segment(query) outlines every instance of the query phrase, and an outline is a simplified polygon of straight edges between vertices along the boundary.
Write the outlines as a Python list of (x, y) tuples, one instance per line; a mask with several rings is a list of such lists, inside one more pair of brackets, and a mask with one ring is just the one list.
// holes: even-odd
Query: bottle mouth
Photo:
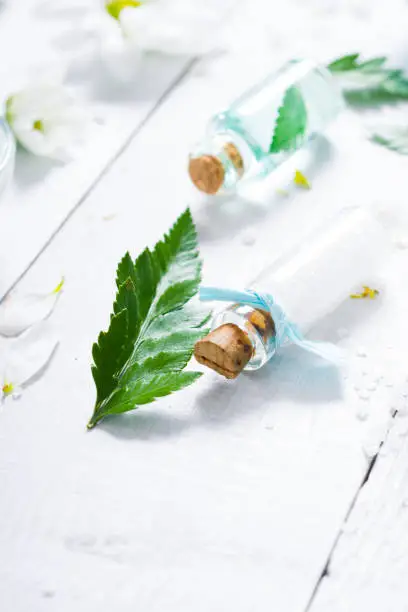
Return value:
[[(227, 323), (234, 324), (247, 334), (251, 342), (253, 348), (253, 352), (251, 358), (245, 366), (245, 370), (249, 371), (258, 369), (266, 363), (275, 351), (274, 346), (275, 328), (272, 319), (263, 311), (255, 309), (251, 307), (239, 304), (235, 304), (229, 308), (217, 314), (214, 319), (214, 327)], [(271, 323), (266, 324), (267, 319)]]
[(242, 328), (232, 323), (224, 323), (214, 329), (206, 336), (196, 342), (194, 349), (194, 356), (199, 363), (213, 370), (228, 379), (233, 379), (237, 377), (249, 362), (253, 354), (253, 345), (249, 336)]
[(194, 356), (199, 363), (215, 371), (228, 379), (234, 379), (244, 370), (256, 370), (263, 366), (275, 353), (275, 325), (269, 313), (260, 309), (254, 309), (248, 306), (237, 304), (215, 315), (212, 331), (206, 336), (197, 342), (194, 349)]
[(231, 181), (234, 183), (242, 177), (244, 173), (244, 162), (240, 152), (233, 142), (224, 142), (220, 148), (216, 150), (214, 154), (207, 153), (197, 156), (190, 157), (189, 166), (188, 168), (190, 177), (194, 185), (201, 191), (210, 195), (215, 195)]
[(213, 195), (217, 193), (223, 185), (225, 174), (224, 168), (222, 162), (218, 157), (211, 155), (200, 155), (202, 156), (190, 158), (188, 170), (190, 177), (195, 186), (201, 191), (208, 194)]

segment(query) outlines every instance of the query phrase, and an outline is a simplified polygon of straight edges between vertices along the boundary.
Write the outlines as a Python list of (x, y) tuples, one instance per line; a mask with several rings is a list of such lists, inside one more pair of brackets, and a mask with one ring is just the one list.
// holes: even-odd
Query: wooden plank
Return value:
[(406, 402), (407, 388), (405, 384), (398, 392), (395, 404), (400, 410), (391, 426), (389, 434), (379, 453), (375, 464), (368, 480), (359, 493), (356, 503), (342, 530), (341, 536), (328, 565), (328, 575), (322, 580), (309, 612), (338, 611), (356, 612), (361, 610), (402, 612), (406, 609), (408, 598), (408, 589), (406, 580), (408, 541), (407, 531), (408, 483), (408, 426)]
[[(405, 287), (400, 286), (401, 270), (406, 269), (406, 254), (398, 251), (387, 275), (387, 289), (380, 302), (349, 302), (315, 328), (315, 337), (342, 342), (350, 352), (348, 372), (317, 366), (312, 359), (291, 349), (259, 373), (228, 384), (209, 373), (196, 386), (86, 433), (84, 427), (92, 407), (94, 392), (89, 369), (91, 345), (100, 329), (106, 327), (114, 289), (113, 280), (117, 261), (128, 248), (135, 254), (165, 231), (189, 201), (200, 233), (206, 283), (241, 286), (292, 242), (296, 243), (318, 223), (346, 205), (384, 200), (388, 207), (392, 183), (394, 204), (404, 206), (404, 178), (408, 161), (365, 143), (355, 122), (348, 116), (331, 132), (336, 145), (325, 143), (314, 167), (307, 166), (313, 189), (281, 199), (273, 192), (258, 194), (258, 200), (243, 195), (228, 202), (200, 201), (191, 189), (184, 170), (188, 151), (208, 115), (247, 80), (273, 64), (271, 56), (242, 63), (242, 55), (234, 54), (195, 72), (163, 105), (43, 253), (17, 288), (23, 293), (52, 283), (64, 273), (67, 287), (52, 320), (61, 333), (61, 346), (45, 375), (26, 391), (19, 402), (6, 402), (0, 417), (0, 489), (5, 492), (0, 501), (0, 581), (4, 605), (18, 612), (56, 608), (61, 612), (122, 610), (225, 611), (248, 612), (270, 606), (282, 612), (304, 611), (323, 569), (341, 525), (388, 426), (394, 390), (405, 376), (397, 366), (404, 349)], [(322, 53), (335, 53), (336, 24), (322, 19)], [(375, 393), (362, 394), (380, 375), (386, 377)], [(313, 31), (305, 39), (305, 49), (313, 49)], [(241, 29), (250, 22), (244, 10)], [(293, 17), (299, 5), (292, 3)]]

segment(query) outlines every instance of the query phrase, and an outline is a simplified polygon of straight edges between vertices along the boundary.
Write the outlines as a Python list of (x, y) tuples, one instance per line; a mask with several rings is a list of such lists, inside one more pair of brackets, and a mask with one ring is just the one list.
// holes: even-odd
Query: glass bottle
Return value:
[[(285, 313), (287, 320), (294, 323), (302, 334), (306, 334), (319, 320), (332, 312), (353, 293), (369, 283), (378, 268), (385, 253), (385, 239), (382, 227), (372, 215), (359, 207), (344, 210), (298, 246), (278, 259), (249, 284), (250, 288), (258, 293), (270, 294)], [(211, 334), (198, 343), (203, 342), (226, 324), (232, 324), (240, 329), (239, 340), (250, 346), (249, 357), (243, 369), (254, 370), (261, 368), (276, 352), (275, 324), (269, 311), (237, 303), (218, 312), (214, 317)], [(199, 358), (200, 363), (212, 366)], [(223, 346), (227, 353), (229, 348)]]
[(0, 118), (0, 197), (3, 190), (4, 190), (12, 175), (14, 167), (15, 153), (15, 142), (14, 137), (7, 123), (4, 119)]
[(189, 174), (197, 188), (209, 194), (230, 192), (235, 189), (241, 180), (266, 175), (279, 166), (303, 145), (325, 130), (328, 125), (337, 115), (343, 107), (343, 99), (332, 76), (327, 69), (309, 60), (293, 60), (247, 91), (225, 110), (213, 116), (208, 125), (204, 138), (189, 155)]

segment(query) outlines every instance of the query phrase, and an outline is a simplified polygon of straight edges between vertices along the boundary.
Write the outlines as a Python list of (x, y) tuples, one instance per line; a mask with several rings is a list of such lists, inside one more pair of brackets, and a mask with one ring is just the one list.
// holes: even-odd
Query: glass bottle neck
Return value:
[(275, 344), (275, 327), (274, 322), (269, 313), (263, 310), (240, 304), (236, 304), (217, 314), (213, 320), (212, 330), (230, 322), (240, 328), (248, 337), (253, 349), (252, 356), (244, 370), (255, 370), (261, 368), (274, 354), (276, 349)]

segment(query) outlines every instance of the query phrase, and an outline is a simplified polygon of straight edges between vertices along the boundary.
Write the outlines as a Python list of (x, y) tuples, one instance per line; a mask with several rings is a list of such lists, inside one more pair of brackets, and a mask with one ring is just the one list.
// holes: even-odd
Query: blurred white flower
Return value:
[(126, 83), (136, 77), (140, 69), (143, 52), (137, 40), (126, 37), (118, 21), (107, 15), (101, 14), (98, 19), (99, 54), (104, 66), (108, 69), (109, 73), (119, 81)]
[(213, 48), (215, 32), (221, 20), (219, 5), (211, 0), (201, 4), (191, 0), (147, 0), (140, 2), (136, 0), (113, 0), (104, 2), (108, 19), (100, 19), (100, 51), (102, 59), (113, 75), (124, 81), (133, 78), (138, 72), (143, 53), (154, 52), (175, 56), (180, 55), (198, 56), (209, 51)]
[(48, 321), (37, 324), (14, 340), (2, 340), (0, 355), (0, 400), (9, 397), (18, 398), (25, 387), (36, 379), (45, 369), (53, 355), (58, 343), (58, 339), (54, 333)]
[(220, 20), (220, 9), (209, 2), (193, 2), (189, 0), (152, 0), (143, 2), (137, 9), (127, 6), (120, 11), (119, 20), (123, 32), (126, 39), (136, 41), (144, 51), (154, 51), (171, 55), (200, 55), (211, 50), (214, 42), (215, 33)]
[(65, 160), (70, 157), (72, 147), (81, 140), (88, 121), (86, 113), (80, 109), (61, 83), (49, 81), (36, 83), (10, 96), (6, 102), (6, 118), (18, 142), (29, 151), (36, 155)]

